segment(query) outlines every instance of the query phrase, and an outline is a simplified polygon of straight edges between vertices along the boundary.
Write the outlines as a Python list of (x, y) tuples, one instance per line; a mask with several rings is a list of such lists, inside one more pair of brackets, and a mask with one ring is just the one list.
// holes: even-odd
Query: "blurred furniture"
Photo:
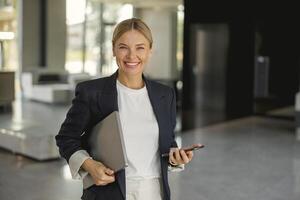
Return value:
[(69, 103), (72, 98), (73, 91), (77, 83), (86, 80), (90, 80), (92, 77), (87, 74), (69, 74), (65, 72), (54, 72), (37, 71), (33, 72), (23, 72), (21, 78), (23, 93), (24, 97), (28, 99), (48, 103)]
[(49, 103), (64, 103), (69, 101), (69, 96), (70, 96), (69, 92), (70, 90), (66, 80), (66, 74), (50, 72), (41, 72), (38, 71), (34, 72), (23, 72), (21, 77), (22, 87), (24, 97), (28, 99), (33, 100)]
[(4, 71), (0, 71), (0, 106), (4, 107), (5, 106), (11, 106), (11, 103), (14, 101), (15, 97), (15, 85), (14, 81), (15, 77), (15, 73), (13, 72)]

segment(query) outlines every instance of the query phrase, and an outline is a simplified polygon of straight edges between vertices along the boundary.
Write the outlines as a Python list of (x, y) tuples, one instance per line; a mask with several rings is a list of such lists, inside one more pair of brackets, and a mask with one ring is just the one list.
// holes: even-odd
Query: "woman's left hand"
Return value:
[(185, 152), (183, 149), (175, 148), (171, 148), (169, 154), (169, 162), (171, 165), (175, 165), (186, 164), (190, 162), (192, 160), (193, 156), (193, 151), (189, 151)]

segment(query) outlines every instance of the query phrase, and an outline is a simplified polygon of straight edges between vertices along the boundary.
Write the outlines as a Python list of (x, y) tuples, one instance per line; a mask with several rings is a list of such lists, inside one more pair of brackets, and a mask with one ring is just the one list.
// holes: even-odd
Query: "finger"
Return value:
[(101, 178), (100, 180), (105, 183), (110, 183), (115, 181), (115, 177), (113, 174), (112, 176), (104, 174)]
[(95, 181), (95, 184), (98, 186), (104, 186), (109, 184), (110, 183), (112, 182), (108, 181), (104, 181), (99, 180)]
[(183, 161), (180, 155), (179, 149), (176, 149), (175, 154), (175, 158), (178, 164), (183, 164)]
[(106, 183), (102, 181), (98, 180), (93, 182), (95, 182), (95, 185), (100, 186), (106, 185)]
[(107, 180), (106, 181), (107, 183), (111, 183), (115, 181), (115, 177), (113, 176), (108, 176)]
[(194, 153), (193, 155), (193, 151), (190, 151), (186, 152), (186, 153), (190, 161), (192, 160)]
[(169, 157), (175, 156), (174, 155), (175, 150), (176, 152), (176, 148), (170, 148), (169, 153)]
[(99, 185), (104, 186), (110, 184), (108, 183), (112, 183), (109, 181), (99, 181)]
[(107, 168), (104, 170), (107, 175), (113, 175), (114, 173), (114, 171), (108, 168)]
[(176, 150), (173, 148), (174, 149), (170, 149), (169, 158), (169, 163), (173, 164), (171, 165), (176, 165), (177, 164), (176, 160), (174, 156), (174, 151)]
[(174, 157), (170, 159), (169, 158), (169, 163), (173, 165), (178, 165), (178, 164), (175, 158)]
[(100, 168), (102, 169), (98, 169), (96, 176), (97, 179), (103, 181), (107, 180), (107, 177), (111, 177), (115, 175), (112, 174), (112, 175), (107, 174), (107, 172), (110, 172), (108, 168), (108, 171), (107, 168)]
[(182, 159), (184, 163), (185, 164), (186, 164), (190, 161), (185, 151), (184, 150), (180, 150), (180, 154)]

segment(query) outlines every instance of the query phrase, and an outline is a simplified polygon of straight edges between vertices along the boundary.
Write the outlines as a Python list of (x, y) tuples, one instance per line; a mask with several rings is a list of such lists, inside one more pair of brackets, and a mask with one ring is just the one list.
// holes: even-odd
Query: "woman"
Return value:
[[(73, 178), (82, 178), (84, 189), (82, 199), (113, 200), (130, 199), (139, 200), (170, 200), (170, 193), (167, 175), (168, 167), (181, 165), (190, 162), (193, 156), (192, 152), (185, 152), (178, 149), (174, 136), (174, 130), (176, 122), (176, 104), (175, 93), (171, 88), (149, 80), (143, 76), (144, 68), (152, 52), (152, 37), (151, 32), (147, 25), (139, 19), (133, 18), (122, 21), (117, 25), (114, 31), (112, 40), (113, 48), (113, 54), (116, 59), (118, 69), (112, 76), (84, 82), (77, 85), (75, 92), (75, 97), (59, 132), (56, 138), (60, 153), (68, 162), (70, 167)], [(124, 170), (115, 172), (105, 166), (105, 164), (94, 160), (89, 156), (90, 149), (88, 144), (89, 134), (93, 126), (115, 110), (119, 111), (129, 166)], [(93, 179), (93, 185), (89, 187), (87, 177)], [(170, 152), (168, 157), (162, 157), (161, 153)]]

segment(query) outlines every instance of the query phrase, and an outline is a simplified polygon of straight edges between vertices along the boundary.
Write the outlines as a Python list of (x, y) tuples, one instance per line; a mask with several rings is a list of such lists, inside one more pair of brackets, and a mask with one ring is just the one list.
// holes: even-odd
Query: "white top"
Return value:
[(153, 111), (146, 87), (139, 89), (132, 89), (123, 85), (117, 80), (118, 104), (122, 129), (124, 137), (124, 141), (128, 160), (128, 166), (126, 169), (126, 178), (131, 179), (150, 178), (161, 177), (159, 150), (159, 130), (157, 121)]
[[(126, 168), (126, 178), (130, 177), (131, 179), (150, 178), (155, 178), (161, 176), (159, 153), (158, 152), (158, 125), (153, 112), (146, 87), (136, 90), (128, 88), (117, 81), (118, 102), (120, 117), (125, 138), (124, 139), (129, 163), (129, 167)], [(73, 179), (83, 179), (83, 188), (88, 188), (91, 184), (92, 178), (81, 166), (85, 160), (89, 158), (92, 159), (86, 150), (78, 150), (72, 154), (69, 160), (70, 171)], [(168, 167), (168, 171), (175, 172), (184, 170), (184, 165), (173, 166), (169, 165)]]

